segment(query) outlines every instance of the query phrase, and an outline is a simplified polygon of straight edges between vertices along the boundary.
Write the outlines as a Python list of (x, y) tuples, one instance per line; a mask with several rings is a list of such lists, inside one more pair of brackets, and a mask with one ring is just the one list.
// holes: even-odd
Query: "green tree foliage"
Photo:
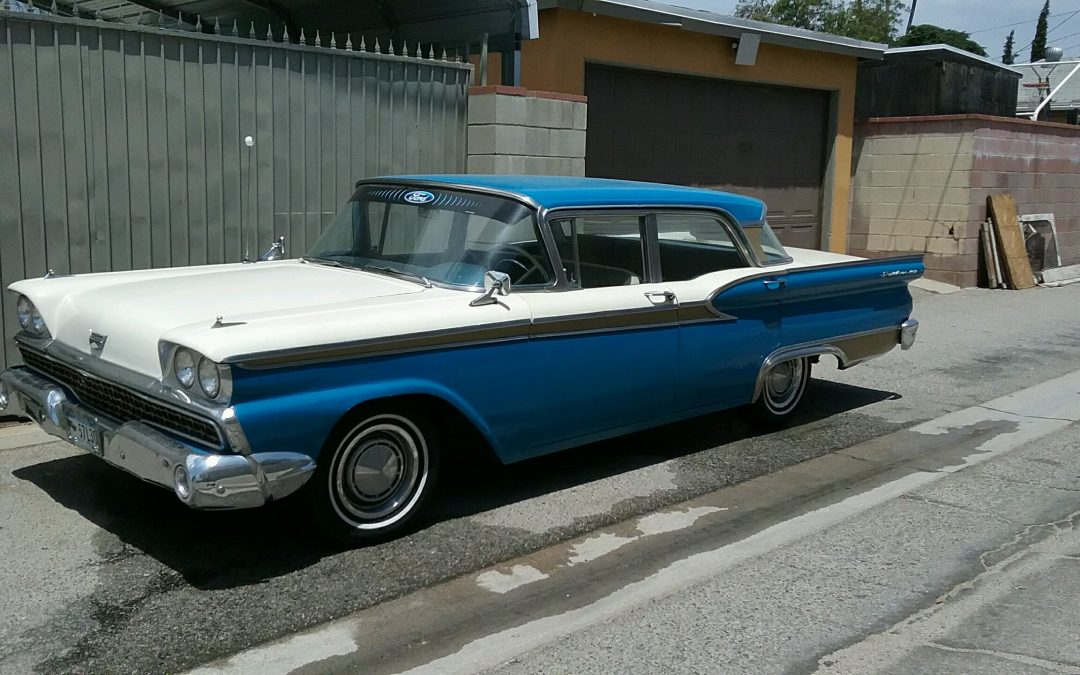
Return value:
[(894, 39), (905, 5), (899, 0), (738, 0), (735, 13), (739, 17), (759, 20), (865, 40), (886, 43)]
[(1045, 0), (1044, 5), (1039, 15), (1035, 32), (1035, 36), (1031, 45), (1031, 62), (1043, 60), (1045, 57), (1048, 27), (1048, 19), (1050, 11), (1049, 6), (1049, 0)]
[(1010, 31), (1005, 42), (1002, 59), (1002, 63), (1006, 65), (1011, 65), (1015, 63), (1014, 44), (1014, 35), (1015, 31)]
[(947, 44), (981, 56), (988, 55), (983, 47), (971, 39), (968, 33), (928, 24), (913, 25), (905, 35), (895, 41), (894, 46), (911, 46), (941, 44)]

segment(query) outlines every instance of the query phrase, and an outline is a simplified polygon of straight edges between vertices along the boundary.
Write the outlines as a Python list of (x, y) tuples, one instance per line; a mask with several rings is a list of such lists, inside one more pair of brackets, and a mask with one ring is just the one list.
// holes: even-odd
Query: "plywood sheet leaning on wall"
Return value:
[(1027, 254), (1024, 238), (1019, 226), (1019, 218), (1014, 198), (1008, 194), (995, 194), (987, 196), (987, 210), (994, 227), (997, 243), (1003, 259), (1002, 270), (1005, 273), (1001, 276), (1007, 281), (1010, 288), (1019, 289), (1026, 289), (1035, 287), (1035, 280)]

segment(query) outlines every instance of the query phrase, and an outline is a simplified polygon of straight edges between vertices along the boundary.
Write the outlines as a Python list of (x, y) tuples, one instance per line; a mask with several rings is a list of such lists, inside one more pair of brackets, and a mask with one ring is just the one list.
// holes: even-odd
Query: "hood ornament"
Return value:
[(104, 349), (108, 336), (103, 334), (97, 333), (90, 329), (89, 336), (90, 353), (98, 357)]

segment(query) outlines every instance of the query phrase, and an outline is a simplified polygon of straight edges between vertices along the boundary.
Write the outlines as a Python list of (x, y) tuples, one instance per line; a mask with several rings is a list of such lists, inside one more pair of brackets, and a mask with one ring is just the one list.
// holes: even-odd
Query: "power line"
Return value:
[[(1078, 13), (1080, 13), (1080, 9), (1075, 12), (1072, 12), (1067, 18), (1057, 24), (1052, 28), (1047, 31), (1047, 36), (1053, 30), (1057, 29), (1059, 27), (1066, 21), (1073, 16)], [(1023, 52), (1033, 45), (1034, 39), (1023, 47), (1015, 51), (1015, 54), (1019, 54)], [(1065, 37), (1067, 38), (1073, 36), (1071, 35)]]
[[(969, 31), (969, 35), (973, 35), (984, 32), (1022, 25), (1030, 23), (1034, 23), (1038, 21), (1038, 18), (1034, 19), (1023, 21), (997, 26), (990, 28), (982, 29), (975, 31)], [(1048, 19), (1053, 18), (1067, 14), (1069, 12), (1060, 12), (1062, 13), (1048, 15)]]
[(1070, 14), (1067, 18), (1063, 20), (1053, 29), (1048, 30), (1047, 35), (1048, 36), (1055, 30), (1060, 27), (1066, 22), (1078, 14), (1080, 14), (1080, 10), (1076, 10)]

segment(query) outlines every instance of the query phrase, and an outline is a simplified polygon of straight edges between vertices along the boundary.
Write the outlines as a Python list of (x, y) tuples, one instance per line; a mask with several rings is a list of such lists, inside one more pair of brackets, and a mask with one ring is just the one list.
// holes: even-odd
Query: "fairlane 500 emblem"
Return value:
[(404, 199), (406, 202), (414, 204), (425, 204), (432, 201), (436, 198), (431, 192), (423, 191), (413, 191), (405, 194)]
[(918, 274), (918, 270), (911, 269), (907, 270), (895, 270), (883, 272), (881, 273), (881, 277), (884, 278)]

